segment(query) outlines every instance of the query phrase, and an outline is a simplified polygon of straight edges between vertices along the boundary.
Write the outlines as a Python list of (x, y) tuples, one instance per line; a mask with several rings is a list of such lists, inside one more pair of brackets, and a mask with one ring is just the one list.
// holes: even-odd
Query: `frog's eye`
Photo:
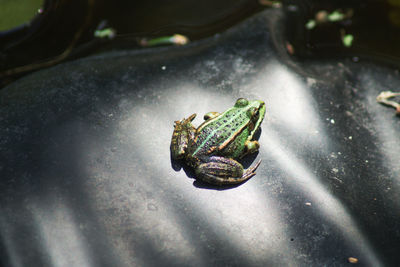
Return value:
[(247, 101), (249, 100), (242, 98), (240, 98), (236, 101), (235, 106), (236, 107), (243, 107), (247, 106), (249, 102)]
[(254, 107), (252, 107), (248, 109), (247, 112), (248, 117), (251, 118), (253, 117), (257, 114), (258, 110), (258, 109)]

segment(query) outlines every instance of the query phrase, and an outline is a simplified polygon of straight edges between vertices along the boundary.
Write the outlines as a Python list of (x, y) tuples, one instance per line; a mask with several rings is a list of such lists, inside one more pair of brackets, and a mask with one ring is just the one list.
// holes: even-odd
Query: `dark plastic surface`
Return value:
[[(16, 82), (0, 92), (0, 241), (1, 263), (5, 266), (337, 266), (348, 265), (348, 257), (358, 258), (358, 266), (396, 266), (400, 261), (400, 154), (400, 121), (392, 109), (377, 104), (375, 98), (380, 91), (400, 89), (400, 77), (398, 71), (363, 62), (331, 61), (296, 63), (279, 54), (279, 36), (271, 37), (279, 11), (266, 11), (220, 35), (182, 47), (168, 47), (136, 51), (115, 52), (78, 60), (35, 73)], [(199, 186), (183, 170), (175, 171), (170, 160), (169, 147), (174, 121), (196, 112), (198, 116), (194, 123), (199, 126), (203, 114), (210, 111), (222, 111), (233, 105), (238, 97), (266, 100), (268, 111), (259, 140), (261, 147), (257, 158), (263, 159), (256, 176), (240, 186), (222, 190)]]

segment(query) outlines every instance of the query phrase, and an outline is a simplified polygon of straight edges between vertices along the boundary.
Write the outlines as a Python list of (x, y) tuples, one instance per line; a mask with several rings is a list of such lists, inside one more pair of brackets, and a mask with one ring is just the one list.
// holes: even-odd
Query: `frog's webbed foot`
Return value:
[(258, 167), (261, 161), (258, 161), (255, 165), (244, 171), (243, 167), (240, 163), (233, 159), (216, 156), (212, 156), (207, 162), (201, 164), (195, 169), (196, 177), (201, 180), (211, 184), (219, 185), (228, 184), (237, 184), (247, 180), (256, 174), (255, 171)]
[(172, 137), (170, 147), (171, 155), (173, 159), (181, 159), (185, 156), (188, 145), (190, 140), (194, 139), (195, 129), (191, 123), (194, 119), (196, 116), (196, 114), (193, 114), (186, 119), (185, 118), (179, 121), (175, 121), (174, 131)]

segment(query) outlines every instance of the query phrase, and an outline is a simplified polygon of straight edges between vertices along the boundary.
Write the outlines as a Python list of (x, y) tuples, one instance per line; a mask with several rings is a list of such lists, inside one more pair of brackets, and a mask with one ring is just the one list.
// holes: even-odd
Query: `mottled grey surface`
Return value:
[[(218, 36), (183, 47), (114, 52), (75, 61), (37, 72), (14, 83), (0, 92), (0, 259), (4, 266), (270, 266), (346, 266), (348, 257), (358, 257), (360, 266), (394, 265), (400, 261), (400, 200), (400, 154), (400, 119), (394, 116), (394, 110), (377, 104), (374, 98), (383, 90), (400, 89), (400, 77), (398, 71), (360, 62), (323, 61), (304, 64), (291, 62), (273, 46), (270, 32), (272, 18), (277, 15), (276, 11), (267, 11)], [(170, 161), (169, 146), (174, 121), (196, 112), (198, 116), (194, 123), (199, 126), (203, 114), (210, 111), (222, 111), (232, 106), (238, 97), (266, 100), (267, 115), (262, 125), (258, 158), (263, 159), (256, 176), (240, 186), (220, 189), (196, 183), (190, 170), (180, 170)]]

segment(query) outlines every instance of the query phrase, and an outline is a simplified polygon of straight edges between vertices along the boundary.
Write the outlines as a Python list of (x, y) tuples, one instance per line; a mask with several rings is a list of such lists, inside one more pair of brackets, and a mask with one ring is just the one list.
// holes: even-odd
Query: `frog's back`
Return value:
[(229, 156), (233, 157), (233, 154), (241, 154), (244, 148), (243, 144), (248, 135), (247, 125), (249, 121), (245, 111), (242, 109), (231, 108), (220, 115), (212, 119), (207, 120), (197, 129), (195, 137), (191, 146), (191, 151), (194, 156), (209, 155), (211, 154)]

